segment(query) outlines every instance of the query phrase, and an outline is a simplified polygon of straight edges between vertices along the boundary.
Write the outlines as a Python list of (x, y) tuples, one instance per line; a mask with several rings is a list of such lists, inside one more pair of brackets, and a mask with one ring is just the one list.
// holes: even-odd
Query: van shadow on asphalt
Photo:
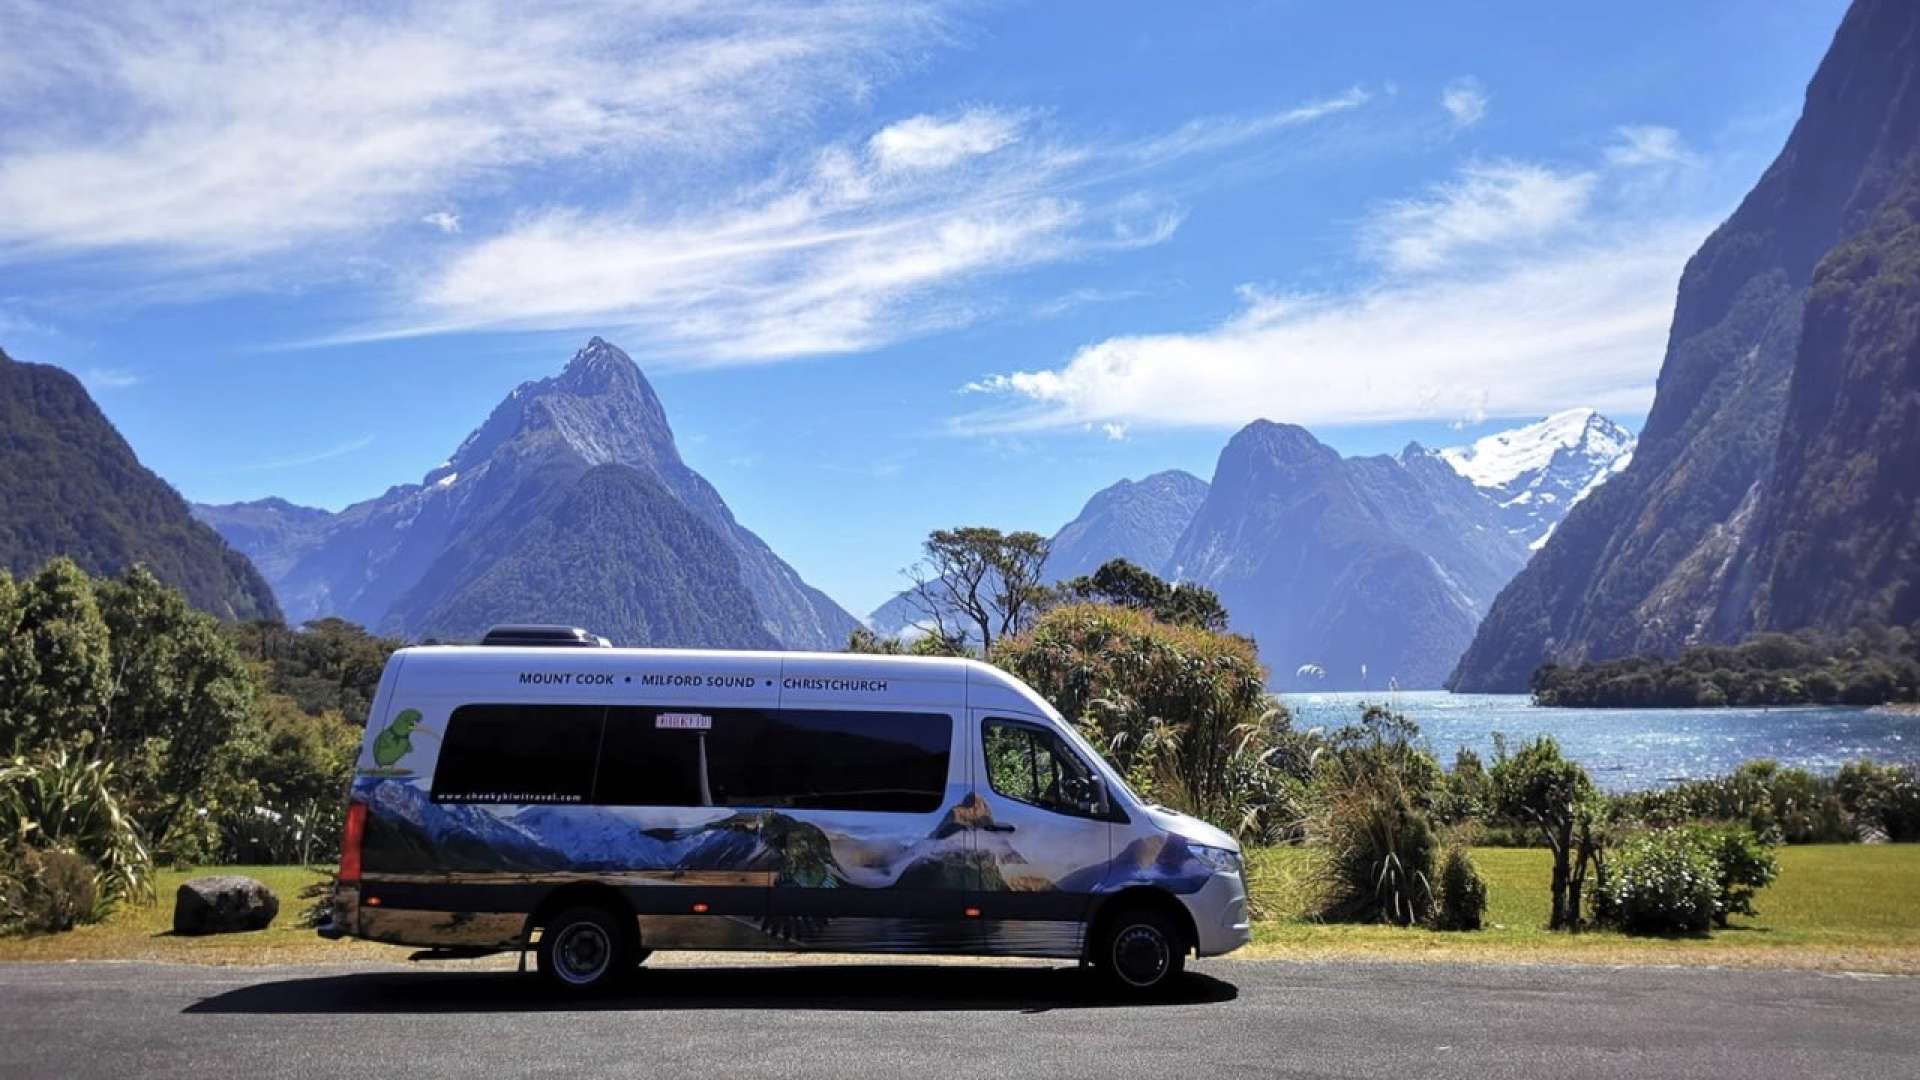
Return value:
[(531, 973), (376, 971), (262, 982), (208, 997), (182, 1010), (190, 1014), (401, 1014), (606, 1010), (807, 1009), (892, 1012), (933, 1011), (1002, 1011), (1043, 1012), (1060, 1009), (1209, 1004), (1233, 1000), (1239, 993), (1233, 984), (1191, 971), (1166, 993), (1145, 1003), (1120, 997), (1089, 972), (1068, 968), (855, 965), (843, 968), (806, 966), (641, 969), (627, 984), (605, 995), (584, 999), (562, 997)]

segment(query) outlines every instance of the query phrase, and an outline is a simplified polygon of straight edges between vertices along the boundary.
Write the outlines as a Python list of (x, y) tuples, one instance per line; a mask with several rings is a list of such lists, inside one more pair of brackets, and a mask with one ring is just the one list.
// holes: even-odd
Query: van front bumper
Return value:
[(1244, 878), (1240, 873), (1215, 873), (1200, 890), (1181, 897), (1191, 916), (1196, 930), (1196, 955), (1203, 957), (1224, 955), (1250, 943), (1252, 937)]

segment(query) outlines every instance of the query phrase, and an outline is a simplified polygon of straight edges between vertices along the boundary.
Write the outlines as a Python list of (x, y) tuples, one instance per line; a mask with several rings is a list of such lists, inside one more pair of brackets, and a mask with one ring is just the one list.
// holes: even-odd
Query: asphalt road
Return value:
[(531, 977), (496, 971), (332, 967), (233, 969), (122, 963), (0, 965), (0, 1076), (404, 1076), (600, 1075), (730, 1077), (1048, 1078), (1417, 1077), (1834, 1077), (1911, 1080), (1920, 1073), (1920, 980), (1751, 971), (1203, 961), (1172, 1002), (1139, 1007), (1106, 1000), (1070, 967), (731, 965), (721, 962), (648, 971), (624, 994), (585, 1006), (556, 1002)]

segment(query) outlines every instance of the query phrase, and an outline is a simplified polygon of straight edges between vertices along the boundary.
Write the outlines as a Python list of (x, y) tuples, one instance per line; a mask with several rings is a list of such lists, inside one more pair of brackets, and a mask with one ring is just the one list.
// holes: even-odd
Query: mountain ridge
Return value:
[[(1753, 559), (1757, 524), (1785, 511), (1770, 509), (1769, 487), (1783, 451), (1782, 434), (1795, 384), (1816, 380), (1821, 357), (1801, 357), (1809, 294), (1819, 265), (1877, 218), (1912, 165), (1920, 135), (1920, 6), (1879, 0), (1856, 0), (1809, 83), (1803, 111), (1780, 153), (1733, 212), (1690, 259), (1681, 280), (1656, 395), (1630, 465), (1577, 506), (1496, 602), (1449, 682), (1457, 690), (1524, 690), (1534, 669), (1545, 660), (1569, 663), (1641, 653), (1671, 654), (1691, 643), (1736, 641), (1758, 625), (1785, 625), (1757, 611), (1764, 569)], [(1764, 603), (1778, 611), (1782, 596), (1769, 588)], [(1878, 381), (1878, 392), (1897, 391), (1897, 382)]]
[[(202, 517), (235, 531), (246, 516), (266, 516), (283, 529), (282, 547), (258, 556), (286, 570), (274, 580), (291, 614), (302, 618), (331, 613), (392, 633), (411, 636), (451, 629), (437, 620), (474, 575), (484, 575), (503, 552), (478, 552), (462, 540), (482, 532), (503, 540), (510, 534), (487, 528), (500, 513), (553, 512), (559, 505), (540, 501), (547, 488), (569, 488), (598, 467), (618, 465), (652, 481), (607, 487), (604, 496), (650, 503), (656, 516), (681, 506), (712, 532), (716, 559), (727, 561), (753, 601), (756, 625), (743, 626), (733, 643), (747, 647), (838, 648), (858, 623), (786, 565), (759, 537), (739, 524), (715, 488), (680, 459), (663, 405), (630, 356), (595, 336), (557, 374), (518, 384), (439, 466), (427, 472), (420, 483), (393, 485), (380, 496), (351, 505), (317, 525), (302, 525), (294, 512), (257, 503), (200, 507)], [(634, 621), (644, 605), (624, 607), (615, 627), (642, 634), (660, 619)], [(646, 637), (633, 643), (674, 644)], [(689, 595), (681, 601), (698, 606), (702, 599)]]
[(193, 606), (228, 620), (278, 619), (281, 613), (267, 581), (246, 556), (193, 516), (181, 495), (144, 465), (73, 374), (55, 366), (17, 361), (0, 349), (0, 567), (16, 575), (32, 573), (53, 556), (68, 556), (89, 573), (118, 575), (137, 563), (183, 592)]

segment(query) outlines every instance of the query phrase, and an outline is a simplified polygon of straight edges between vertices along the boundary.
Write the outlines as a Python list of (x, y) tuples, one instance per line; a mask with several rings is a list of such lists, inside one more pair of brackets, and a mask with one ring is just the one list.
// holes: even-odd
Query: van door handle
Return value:
[(984, 830), (999, 833), (1011, 833), (1016, 831), (1016, 826), (1009, 823), (1000, 823), (990, 822), (984, 826)]

